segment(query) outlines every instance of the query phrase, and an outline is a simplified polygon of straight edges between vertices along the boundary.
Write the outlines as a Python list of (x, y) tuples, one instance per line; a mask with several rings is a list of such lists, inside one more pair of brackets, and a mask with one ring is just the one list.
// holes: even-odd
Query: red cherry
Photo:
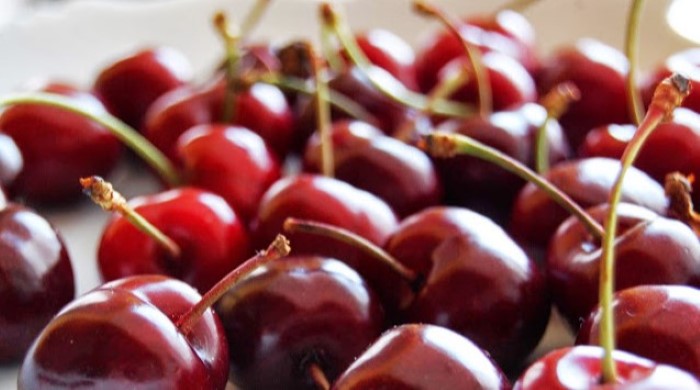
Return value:
[(223, 332), (219, 321), (211, 309), (205, 312), (189, 333), (183, 334), (173, 321), (186, 313), (200, 298), (199, 294), (185, 283), (161, 276), (145, 275), (106, 284), (78, 298), (65, 307), (37, 338), (26, 356), (20, 371), (18, 384), (20, 389), (55, 387), (81, 387), (197, 389), (224, 389), (228, 374), (228, 356)]
[(155, 273), (168, 275), (185, 281), (201, 291), (206, 291), (216, 282), (242, 262), (249, 254), (250, 250), (248, 234), (244, 224), (223, 198), (208, 191), (185, 187), (156, 194), (134, 198), (129, 203), (135, 210), (177, 244), (180, 248), (180, 255), (176, 257), (169, 253), (154, 240), (136, 228), (123, 216), (115, 215), (106, 226), (100, 241), (98, 252), (99, 269), (104, 280), (112, 280), (131, 275)]
[[(691, 287), (674, 285), (643, 285), (618, 291), (613, 298), (612, 306), (614, 311), (616, 348), (665, 364), (674, 366), (700, 377), (700, 318), (699, 314), (700, 302), (700, 290)], [(597, 345), (599, 341), (600, 308), (597, 308), (586, 320), (578, 333), (576, 343)]]
[(619, 383), (611, 384), (601, 384), (601, 359), (603, 352), (602, 348), (590, 346), (576, 346), (576, 347), (554, 350), (532, 364), (520, 377), (514, 385), (513, 390), (544, 389), (558, 390), (579, 389), (653, 389), (657, 390), (696, 389), (700, 388), (700, 383), (689, 374), (674, 367), (661, 364), (621, 351), (614, 351), (613, 357), (618, 371)]
[(114, 115), (136, 129), (140, 129), (147, 109), (159, 96), (188, 82), (192, 77), (191, 65), (185, 56), (175, 49), (168, 47), (154, 47), (140, 50), (119, 59), (100, 71), (93, 85), (94, 92), (110, 111)]
[(630, 124), (622, 125), (611, 124), (595, 128), (588, 132), (583, 142), (579, 147), (578, 154), (581, 157), (606, 157), (616, 159), (620, 159), (624, 151), (636, 130), (636, 126)]
[(417, 90), (417, 86), (415, 64), (415, 54), (413, 49), (405, 40), (389, 30), (381, 28), (374, 28), (356, 35), (357, 43), (371, 63), (382, 68), (388, 72), (410, 89)]
[(240, 388), (261, 389), (311, 389), (316, 387), (309, 374), (312, 364), (320, 369), (331, 382), (381, 333), (384, 321), (381, 307), (375, 295), (355, 271), (337, 260), (328, 258), (297, 256), (269, 262), (232, 289), (218, 303), (217, 310), (226, 329), (230, 347), (233, 380)]
[[(12, 138), (21, 152), (24, 162), (22, 170), (7, 190), (14, 196), (23, 198), (32, 203), (54, 204), (78, 200), (80, 193), (79, 177), (94, 175), (106, 176), (113, 170), (119, 160), (122, 148), (117, 138), (105, 128), (86, 118), (61, 108), (26, 104), (19, 104), (8, 108), (0, 114), (0, 132), (4, 133)], [(78, 105), (104, 111), (102, 104), (90, 93), (80, 91), (66, 84), (50, 83), (41, 87), (40, 91), (55, 93), (70, 97)]]
[[(399, 216), (405, 216), (429, 206), (437, 205), (441, 199), (442, 189), (432, 162), (425, 154), (416, 148), (383, 134), (380, 130), (366, 123), (357, 121), (338, 121), (333, 124), (331, 131), (333, 150), (335, 177), (376, 195), (388, 203)], [(319, 172), (321, 168), (321, 143), (320, 138), (316, 133), (308, 142), (304, 156), (304, 171)]]
[(510, 383), (503, 373), (487, 354), (468, 339), (448, 329), (434, 325), (414, 324), (405, 324), (387, 331), (366, 350), (340, 377), (332, 386), (332, 390), (371, 389), (413, 389), (417, 390), (438, 389), (510, 389)]
[(67, 250), (60, 234), (41, 216), (31, 209), (11, 203), (4, 206), (0, 200), (0, 298), (0, 356), (0, 363), (21, 358), (42, 329), (57, 312), (75, 296), (75, 288), (73, 270)]
[(260, 199), (269, 186), (281, 177), (281, 168), (278, 159), (260, 136), (244, 127), (221, 125), (198, 125), (183, 133), (177, 144), (179, 158), (182, 162), (185, 180), (190, 185), (211, 191), (223, 197), (244, 221), (249, 221), (256, 213)]
[(2, 187), (9, 186), (19, 174), (21, 172), (23, 165), (23, 161), (21, 153), (18, 147), (12, 138), (7, 135), (0, 132), (0, 186)]
[[(615, 270), (614, 285), (616, 290), (644, 284), (687, 284), (700, 287), (700, 242), (694, 232), (684, 223), (659, 216), (646, 208), (629, 204), (620, 204), (617, 210), (619, 230), (615, 247)], [(562, 224), (551, 239), (547, 257), (547, 269), (553, 298), (558, 308), (574, 329), (578, 329), (580, 323), (594, 308), (598, 301), (596, 297), (599, 290), (599, 274), (602, 252), (600, 244), (593, 239), (579, 222), (571, 217)], [(589, 214), (598, 221), (602, 221), (608, 211), (607, 204), (588, 209)]]

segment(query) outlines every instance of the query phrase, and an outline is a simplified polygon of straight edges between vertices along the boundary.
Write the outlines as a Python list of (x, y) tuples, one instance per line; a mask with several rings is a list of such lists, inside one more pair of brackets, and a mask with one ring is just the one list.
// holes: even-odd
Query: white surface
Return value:
[[(13, 0), (0, 0), (0, 93), (11, 91), (35, 76), (63, 79), (87, 86), (99, 69), (111, 60), (131, 50), (148, 45), (170, 45), (181, 50), (193, 63), (199, 75), (204, 78), (221, 53), (219, 42), (210, 25), (210, 18), (214, 10), (224, 7), (235, 21), (245, 13), (251, 1), (219, 0), (172, 0), (129, 2), (97, 0), (66, 2), (60, 7), (46, 7), (33, 14), (27, 11), (13, 13), (15, 19), (8, 21)], [(542, 54), (582, 36), (596, 37), (618, 47), (622, 45), (628, 0), (542, 0), (524, 13), (535, 26)], [(66, 238), (77, 274), (79, 292), (83, 292), (99, 284), (95, 264), (95, 250), (106, 215), (87, 201), (69, 209), (44, 212)], [(407, 0), (358, 0), (344, 2), (348, 19), (355, 29), (378, 26), (389, 28), (413, 43), (418, 42), (425, 32), (436, 25), (414, 15)], [(298, 36), (317, 36), (316, 7), (312, 0), (276, 0), (253, 36), (279, 42)], [(675, 36), (665, 24), (664, 11), (668, 1), (656, 0), (647, 3), (642, 24), (640, 57), (643, 67), (648, 68), (669, 54), (692, 43)], [(129, 196), (156, 189), (151, 180), (136, 177), (125, 167), (111, 177), (117, 188)], [(438, 2), (450, 10), (462, 14), (477, 10), (491, 10), (503, 1), (482, 1), (446, 0)], [(16, 367), (0, 367), (0, 389), (15, 388)], [(553, 331), (545, 343), (556, 344), (562, 342), (561, 331)]]

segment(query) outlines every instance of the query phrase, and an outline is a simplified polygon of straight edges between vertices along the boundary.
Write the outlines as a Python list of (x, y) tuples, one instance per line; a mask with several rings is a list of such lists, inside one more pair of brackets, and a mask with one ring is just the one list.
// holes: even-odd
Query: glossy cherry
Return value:
[(208, 190), (224, 198), (244, 221), (249, 221), (256, 213), (260, 199), (266, 190), (281, 177), (281, 166), (278, 158), (259, 135), (244, 127), (218, 124), (197, 125), (182, 134), (177, 144), (178, 155), (182, 165), (184, 179), (189, 185)]
[(450, 207), (432, 207), (405, 218), (387, 241), (385, 248), (393, 257), (418, 274), (421, 281), (413, 299), (403, 312), (403, 322), (428, 323), (447, 327), (469, 338), (486, 351), (507, 371), (520, 363), (537, 344), (548, 322), (550, 303), (545, 277), (534, 263), (512, 239), (497, 225), (486, 217), (464, 208)]
[(192, 68), (187, 58), (175, 48), (164, 46), (155, 47), (142, 49), (120, 58), (101, 70), (94, 81), (93, 90), (113, 115), (119, 118), (135, 129), (141, 129), (144, 116), (149, 106), (159, 97), (165, 93), (189, 82), (192, 77)]
[(33, 210), (18, 204), (0, 202), (0, 297), (0, 363), (21, 359), (33, 340), (57, 312), (75, 296), (75, 286), (72, 263), (62, 237), (46, 219)]
[(200, 291), (205, 291), (249, 256), (251, 250), (246, 225), (224, 199), (211, 192), (191, 187), (184, 187), (150, 195), (146, 195), (131, 199), (129, 205), (180, 247), (179, 255), (171, 254), (153, 239), (133, 226), (124, 216), (116, 215), (108, 222), (101, 237), (97, 255), (101, 275), (106, 281), (137, 274), (163, 274), (180, 279), (192, 285)]
[(23, 165), (23, 161), (21, 153), (14, 140), (7, 135), (0, 132), (0, 186), (5, 187), (10, 185), (19, 174), (21, 172)]
[[(421, 151), (416, 148), (384, 134), (375, 127), (361, 121), (336, 121), (331, 128), (335, 177), (376, 195), (386, 201), (400, 217), (409, 215), (429, 206), (437, 205), (441, 200), (442, 188), (432, 161)], [(321, 168), (321, 144), (319, 135), (314, 135), (308, 142), (304, 156), (304, 171), (319, 172)]]
[(552, 351), (532, 364), (520, 377), (512, 389), (519, 390), (550, 389), (555, 390), (578, 389), (652, 389), (660, 390), (685, 389), (691, 390), (700, 388), (700, 383), (691, 375), (674, 367), (654, 362), (623, 351), (615, 351), (613, 355), (619, 376), (619, 382), (614, 384), (601, 384), (601, 357), (603, 353), (602, 348), (591, 346), (576, 346)]
[[(0, 116), (0, 131), (12, 138), (21, 152), (24, 163), (21, 171), (8, 190), (15, 197), (20, 197), (32, 203), (49, 205), (79, 200), (80, 192), (79, 177), (94, 175), (107, 176), (115, 167), (121, 155), (122, 148), (120, 142), (104, 127), (86, 118), (61, 108), (27, 104), (18, 104), (5, 109)], [(48, 83), (37, 88), (38, 91), (60, 94), (74, 99), (75, 104), (98, 111), (105, 111), (104, 107), (96, 97), (66, 84)]]
[[(634, 286), (646, 284), (672, 284), (700, 286), (700, 242), (693, 231), (685, 224), (676, 220), (662, 217), (643, 207), (629, 204), (620, 204), (617, 210), (618, 218), (618, 234), (615, 246), (615, 289), (619, 290)], [(581, 323), (596, 306), (599, 287), (599, 272), (602, 252), (600, 243), (593, 239), (576, 219), (568, 218), (551, 238), (547, 259), (547, 268), (553, 299), (560, 311), (576, 331)], [(608, 211), (607, 204), (603, 204), (588, 210), (591, 216), (601, 222)]]
[(358, 44), (371, 63), (384, 69), (405, 85), (409, 89), (415, 90), (419, 87), (417, 85), (415, 63), (415, 53), (413, 49), (405, 40), (389, 30), (381, 28), (374, 28), (356, 34), (356, 39)]
[[(620, 169), (620, 161), (607, 158), (584, 158), (570, 161), (565, 161), (551, 167), (543, 176), (584, 208), (590, 207), (607, 201), (608, 194)], [(509, 232), (524, 246), (541, 250), (546, 247), (557, 228), (569, 215), (546, 194), (534, 185), (529, 183), (522, 188), (515, 199), (509, 224)], [(638, 204), (664, 216), (667, 202), (662, 186), (643, 172), (633, 168), (626, 176), (623, 188), (622, 198), (624, 202)]]
[(192, 329), (185, 334), (176, 325), (179, 319), (202, 298), (192, 287), (183, 282), (163, 276), (143, 275), (119, 280), (101, 286), (78, 298), (63, 308), (57, 316), (42, 332), (31, 347), (20, 370), (18, 384), (20, 389), (93, 387), (112, 388), (224, 389), (228, 376), (228, 354), (225, 337), (218, 318), (211, 309), (203, 313)]
[(592, 39), (580, 39), (574, 45), (563, 47), (543, 60), (542, 67), (536, 76), (538, 90), (542, 93), (563, 82), (572, 82), (580, 92), (580, 99), (571, 104), (560, 120), (569, 141), (574, 149), (578, 148), (585, 136), (592, 128), (604, 125), (630, 123), (627, 101), (625, 81), (629, 65), (624, 55), (617, 50), (599, 41)]
[(373, 389), (413, 389), (417, 390), (440, 389), (510, 389), (510, 383), (501, 370), (484, 351), (468, 339), (446, 328), (424, 324), (406, 324), (388, 330), (361, 355), (353, 363), (332, 386), (332, 390)]
[(372, 342), (380, 335), (384, 323), (381, 305), (372, 291), (355, 271), (335, 259), (311, 256), (296, 256), (267, 263), (234, 287), (220, 300), (216, 308), (226, 329), (231, 356), (233, 382), (241, 388), (260, 389), (316, 389), (317, 385), (310, 374), (313, 365), (331, 382)]
[[(700, 377), (700, 346), (699, 342), (700, 322), (700, 290), (692, 287), (675, 285), (643, 285), (618, 291), (613, 298), (616, 348), (665, 364), (674, 366)], [(588, 317), (579, 331), (576, 340), (577, 344), (587, 344), (596, 345), (599, 341), (600, 308), (596, 308)]]

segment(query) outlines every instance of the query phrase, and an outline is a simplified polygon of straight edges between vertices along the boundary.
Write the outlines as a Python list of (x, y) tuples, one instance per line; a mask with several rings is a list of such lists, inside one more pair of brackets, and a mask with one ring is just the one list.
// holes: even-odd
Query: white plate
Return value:
[[(132, 50), (148, 45), (170, 45), (180, 50), (190, 59), (199, 75), (204, 78), (223, 51), (209, 23), (214, 10), (223, 8), (235, 19), (245, 13), (252, 1), (218, 0), (120, 1), (91, 1), (68, 2), (32, 13), (25, 11), (18, 14), (19, 18), (0, 28), (0, 93), (9, 92), (34, 77), (61, 78), (87, 87), (99, 69), (113, 59)], [(535, 27), (542, 54), (582, 36), (595, 37), (618, 47), (622, 45), (628, 0), (558, 0), (539, 2), (524, 12)], [(65, 236), (77, 275), (78, 289), (81, 293), (99, 284), (95, 263), (95, 250), (106, 215), (95, 206), (86, 201), (70, 209), (43, 212)], [(407, 0), (349, 0), (344, 2), (348, 20), (357, 29), (379, 26), (389, 28), (415, 45), (435, 24), (413, 14)], [(316, 18), (316, 2), (307, 0), (278, 0), (273, 3), (254, 36), (279, 42), (301, 36), (315, 38), (318, 33)], [(664, 16), (668, 1), (652, 1), (647, 4), (641, 24), (641, 65), (647, 69), (668, 54), (692, 44), (670, 32)], [(151, 179), (137, 176), (124, 167), (110, 177), (117, 187), (128, 196), (156, 190), (156, 186)], [(484, 1), (444, 0), (439, 3), (455, 14), (492, 10), (503, 1)], [(0, 389), (14, 389), (17, 366), (0, 367)], [(543, 343), (543, 348), (570, 340), (560, 329), (553, 329)], [(6, 10), (23, 10), (9, 6)]]

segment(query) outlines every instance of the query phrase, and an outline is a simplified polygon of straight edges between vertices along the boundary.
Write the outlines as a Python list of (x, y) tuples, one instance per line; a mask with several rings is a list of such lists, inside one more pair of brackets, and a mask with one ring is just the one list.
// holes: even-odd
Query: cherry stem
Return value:
[(288, 240), (282, 235), (278, 235), (266, 249), (258, 253), (237, 267), (225, 276), (208, 291), (207, 291), (199, 302), (186, 312), (177, 320), (176, 325), (184, 335), (188, 334), (195, 326), (205, 311), (210, 308), (238, 282), (252, 273), (259, 267), (264, 265), (272, 261), (288, 255), (291, 249)]
[(240, 56), (239, 42), (241, 38), (241, 34), (228, 20), (226, 15), (223, 11), (219, 11), (214, 14), (213, 23), (217, 32), (224, 43), (226, 52), (225, 65), (225, 74), (226, 84), (223, 107), (222, 121), (225, 123), (231, 122), (235, 115), (235, 107), (234, 102), (237, 92), (236, 78), (238, 72)]
[(327, 378), (325, 374), (317, 363), (313, 363), (308, 366), (308, 372), (312, 380), (317, 386), (318, 389), (323, 390), (329, 390), (331, 387), (330, 383)]
[(329, 177), (334, 177), (334, 172), (333, 140), (331, 138), (331, 115), (330, 111), (328, 87), (326, 80), (326, 68), (323, 61), (316, 53), (313, 47), (309, 42), (305, 42), (304, 45), (311, 67), (311, 75), (315, 82), (315, 99), (317, 118), (317, 130), (319, 135), (321, 148), (321, 171), (324, 176)]
[(241, 40), (248, 37), (253, 29), (258, 25), (268, 7), (272, 0), (257, 0), (246, 16), (241, 24), (240, 33)]
[(334, 32), (328, 25), (324, 24), (321, 27), (321, 48), (323, 53), (323, 57), (328, 61), (329, 68), (335, 73), (341, 73), (346, 67), (344, 59), (339, 54), (333, 42)]
[(468, 70), (464, 68), (460, 68), (457, 72), (449, 72), (442, 78), (438, 82), (428, 93), (428, 102), (424, 114), (428, 115), (433, 108), (435, 102), (448, 97), (451, 95), (468, 82), (471, 77)]
[(325, 223), (307, 220), (303, 220), (290, 217), (286, 219), (283, 225), (283, 230), (287, 233), (303, 233), (316, 235), (330, 238), (350, 245), (360, 250), (371, 257), (387, 265), (392, 269), (411, 285), (415, 284), (419, 279), (418, 275), (412, 270), (406, 267), (383, 249), (365, 238), (353, 232), (343, 228)]
[(600, 224), (596, 221), (568, 196), (546, 179), (522, 163), (498, 150), (482, 143), (470, 137), (458, 134), (436, 131), (426, 135), (419, 141), (418, 146), (431, 155), (440, 158), (451, 158), (459, 154), (466, 154), (492, 163), (514, 174), (535, 185), (571, 214), (578, 218), (594, 238), (600, 240), (604, 235), (604, 231)]
[(617, 378), (616, 366), (612, 354), (615, 347), (612, 301), (614, 289), (614, 247), (617, 225), (617, 207), (621, 199), (623, 179), (649, 136), (657, 127), (661, 123), (671, 119), (674, 109), (679, 106), (690, 91), (690, 85), (689, 80), (675, 73), (663, 81), (657, 86), (649, 109), (634, 135), (628, 144), (621, 158), (621, 169), (611, 190), (609, 197), (609, 210), (604, 223), (605, 233), (602, 244), (602, 253), (603, 263), (601, 267), (599, 286), (600, 305), (602, 311), (601, 316), (600, 335), (601, 345), (604, 349), (604, 354), (602, 362), (603, 383), (615, 383)]
[(571, 102), (575, 101), (580, 99), (580, 91), (573, 82), (565, 82), (557, 85), (551, 90), (541, 99), (540, 104), (546, 109), (546, 117), (536, 132), (535, 165), (536, 171), (541, 174), (549, 170), (549, 148), (547, 136), (547, 128), (552, 121), (558, 120), (561, 116), (568, 108)]
[(678, 172), (674, 172), (666, 175), (664, 183), (665, 192), (669, 200), (669, 205), (668, 210), (669, 215), (683, 222), (692, 228), (696, 235), (700, 235), (700, 214), (695, 212), (693, 202), (691, 197), (692, 187), (694, 180), (694, 175), (686, 176)]
[(80, 183), (85, 194), (91, 198), (93, 202), (100, 206), (103, 210), (111, 212), (117, 212), (129, 221), (132, 225), (145, 234), (152, 238), (174, 258), (179, 258), (181, 254), (181, 250), (177, 243), (171, 239), (155, 226), (148, 221), (128, 204), (123, 196), (113, 188), (112, 184), (97, 176), (80, 178)]
[(39, 92), (34, 93), (16, 94), (7, 95), (0, 98), (0, 107), (18, 104), (30, 104), (57, 107), (89, 119), (105, 127), (124, 144), (155, 170), (158, 174), (169, 186), (174, 187), (181, 183), (180, 175), (167, 157), (142, 135), (125, 123), (103, 110), (98, 111), (81, 107), (72, 99), (58, 94)]
[(644, 0), (633, 0), (630, 7), (627, 24), (626, 31), (624, 49), (629, 64), (629, 68), (626, 79), (626, 88), (628, 100), (629, 113), (635, 124), (639, 125), (642, 121), (645, 115), (641, 95), (637, 87), (638, 55), (638, 28), (643, 4)]
[(414, 10), (423, 15), (436, 19), (444, 25), (461, 43), (474, 73), (479, 100), (479, 113), (482, 117), (486, 117), (492, 112), (492, 89), (482, 62), (480, 50), (467, 40), (466, 40), (460, 31), (460, 27), (461, 23), (445, 13), (444, 11), (424, 0), (414, 0), (413, 4)]
[(424, 112), (428, 112), (444, 116), (465, 118), (471, 116), (474, 110), (472, 106), (459, 103), (449, 100), (440, 99), (431, 103), (429, 98), (421, 94), (412, 91), (405, 87), (402, 83), (386, 72), (379, 74), (371, 63), (363, 53), (349, 28), (340, 15), (330, 3), (324, 2), (321, 6), (321, 16), (323, 24), (336, 34), (343, 48), (352, 62), (357, 68), (378, 91), (393, 100), (408, 107)]

